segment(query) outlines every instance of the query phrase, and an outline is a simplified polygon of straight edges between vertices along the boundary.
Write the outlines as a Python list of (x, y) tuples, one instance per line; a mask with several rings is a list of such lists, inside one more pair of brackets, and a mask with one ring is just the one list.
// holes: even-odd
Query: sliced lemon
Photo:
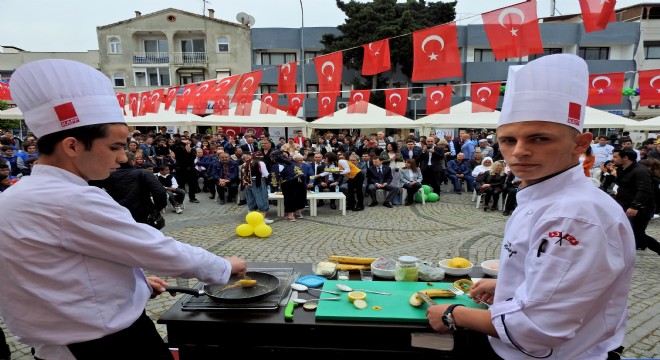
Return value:
[(350, 302), (353, 302), (357, 300), (365, 300), (367, 296), (368, 295), (364, 292), (360, 291), (352, 291), (348, 293), (348, 298)]
[(356, 299), (358, 300), (353, 301), (353, 303), (356, 308), (361, 310), (367, 308), (368, 305), (366, 301), (360, 299)]

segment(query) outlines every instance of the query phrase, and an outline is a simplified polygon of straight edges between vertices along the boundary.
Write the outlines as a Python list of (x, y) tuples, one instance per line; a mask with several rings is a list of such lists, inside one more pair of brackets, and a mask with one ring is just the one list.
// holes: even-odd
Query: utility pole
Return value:
[(306, 107), (305, 105), (307, 98), (305, 86), (306, 86), (305, 79), (305, 65), (304, 42), (304, 11), (303, 4), (302, 0), (299, 0), (301, 9), (301, 22), (300, 37), (300, 41), (301, 67), (300, 65), (301, 73), (301, 91), (304, 95), (302, 103), (302, 116), (303, 120), (306, 120)]

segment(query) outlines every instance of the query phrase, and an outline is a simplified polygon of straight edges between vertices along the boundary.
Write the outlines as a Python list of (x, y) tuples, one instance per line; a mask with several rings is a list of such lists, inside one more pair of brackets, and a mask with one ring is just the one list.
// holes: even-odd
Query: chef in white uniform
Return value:
[(427, 316), (432, 327), (439, 332), (450, 332), (452, 327), (466, 328), (487, 334), (494, 351), (503, 359), (597, 359), (618, 358), (625, 333), (628, 294), (635, 260), (635, 246), (633, 232), (625, 215), (613, 199), (597, 188), (584, 175), (578, 159), (593, 139), (590, 133), (582, 134), (588, 89), (588, 71), (586, 63), (576, 55), (561, 54), (542, 57), (523, 66), (510, 66), (504, 101), (497, 131), (501, 151), (512, 172), (522, 180), (523, 189), (517, 193), (518, 205), (506, 226), (500, 258), (500, 267), (497, 280), (481, 280), (468, 292), (471, 297), (493, 302), (489, 310), (474, 309), (460, 306), (438, 305), (429, 308)]
[(196, 278), (207, 283), (224, 284), (232, 274), (241, 275), (246, 271), (246, 261), (234, 257), (222, 258), (203, 249), (179, 242), (148, 225), (136, 223), (128, 210), (117, 203), (104, 190), (88, 185), (87, 180), (103, 180), (126, 159), (124, 149), (128, 132), (110, 80), (102, 73), (88, 65), (66, 60), (38, 60), (19, 67), (11, 77), (12, 97), (24, 114), (27, 125), (39, 138), (40, 160), (30, 175), (2, 194), (2, 201), (14, 205), (0, 208), (0, 227), (4, 229), (0, 242), (0, 312), (9, 330), (23, 343), (33, 347), (37, 358), (50, 360), (91, 359), (173, 359), (151, 320), (145, 315), (145, 307), (152, 294), (163, 292), (166, 282), (157, 278), (147, 279), (142, 269), (164, 276)]

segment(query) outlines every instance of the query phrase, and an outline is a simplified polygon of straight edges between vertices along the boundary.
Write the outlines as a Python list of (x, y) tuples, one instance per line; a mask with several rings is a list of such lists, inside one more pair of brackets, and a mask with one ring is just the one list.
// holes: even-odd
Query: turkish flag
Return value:
[(245, 103), (249, 102), (251, 104), (262, 77), (262, 70), (259, 70), (243, 74), (238, 82), (238, 84), (231, 102), (238, 103)]
[(585, 29), (586, 32), (591, 32), (604, 30), (610, 22), (616, 22), (615, 11), (616, 0), (605, 0), (605, 3), (601, 0), (579, 0), (581, 10)]
[(473, 113), (480, 112), (494, 112), (498, 103), (501, 85), (501, 82), (491, 82), (487, 83), (471, 83), (471, 89), (472, 111)]
[(382, 40), (363, 45), (364, 53), (362, 71), (362, 75), (373, 75), (387, 71), (391, 69), (390, 56), (389, 39)]
[(240, 99), (240, 101), (237, 105), (235, 111), (235, 115), (238, 116), (250, 116), (251, 114), (252, 104), (253, 100), (249, 96), (245, 96)]
[(12, 100), (9, 86), (7, 83), (3, 82), (0, 81), (0, 100)]
[(217, 81), (206, 94), (209, 100), (214, 100), (216, 96), (227, 95), (231, 89), (237, 82), (240, 76), (241, 75), (234, 75), (232, 76), (223, 78)]
[(150, 98), (150, 104), (146, 111), (149, 113), (158, 113), (162, 99), (164, 98), (164, 89), (157, 89), (152, 91)]
[(168, 88), (166, 95), (165, 93), (165, 98), (164, 103), (165, 101), (165, 105), (164, 109), (168, 111), (172, 103), (175, 99), (178, 91), (180, 87), (176, 86), (177, 87), (172, 87)]
[(303, 94), (289, 94), (288, 97), (288, 105), (287, 114), (291, 116), (296, 116), (299, 110), (302, 105), (303, 101), (305, 101), (305, 95)]
[(338, 92), (341, 90), (341, 86), (343, 62), (342, 51), (316, 57), (314, 59), (317, 73), (319, 88), (319, 92)]
[(147, 111), (147, 110), (150, 106), (150, 99), (151, 93), (150, 91), (140, 92), (140, 100), (139, 107), (138, 116), (142, 116), (146, 115)]
[(177, 114), (186, 114), (188, 109), (189, 102), (191, 101), (193, 94), (194, 96), (194, 91), (198, 85), (195, 83), (191, 83), (193, 84), (188, 84), (184, 86), (182, 94), (177, 97), (176, 105), (175, 110)]
[(349, 101), (347, 109), (348, 114), (360, 113), (364, 114), (367, 113), (371, 90), (352, 90), (350, 94)]
[(193, 107), (192, 114), (202, 115), (206, 114), (210, 89), (216, 85), (216, 80), (210, 80), (200, 83), (194, 90), (194, 94), (190, 102), (192, 103)]
[(625, 76), (624, 72), (616, 72), (618, 73), (595, 74), (589, 76), (589, 93), (587, 102), (587, 106), (591, 106), (609, 104), (620, 104), (622, 99), (622, 94)]
[(213, 105), (213, 114), (216, 115), (227, 116), (229, 113), (229, 106), (230, 102), (229, 99), (229, 95), (225, 94), (223, 95), (219, 95), (215, 97)]
[(336, 105), (336, 99), (339, 95), (339, 92), (327, 92), (323, 93), (319, 92), (317, 100), (318, 102), (318, 119), (327, 116), (331, 116), (334, 114)]
[(276, 114), (278, 107), (277, 108), (278, 100), (278, 94), (274, 94), (262, 94), (261, 99), (260, 114)]
[[(123, 115), (126, 116), (127, 114), (125, 108), (126, 101), (127, 95), (124, 93), (116, 93), (116, 98), (117, 96), (118, 103), (123, 112)], [(1, 87), (0, 90), (1, 91), (2, 91)]]
[(660, 70), (641, 70), (637, 72), (639, 77), (638, 81), (640, 94), (640, 100), (639, 105), (642, 106), (656, 105), (660, 105), (660, 82), (656, 88), (655, 83), (660, 79)]
[(441, 78), (458, 77), (462, 76), (462, 70), (458, 44), (458, 37), (456, 28), (456, 24), (453, 22), (447, 24), (433, 27), (413, 32), (413, 64), (412, 81), (421, 81)]
[(291, 62), (286, 64), (280, 65), (278, 66), (279, 70), (278, 79), (278, 93), (283, 94), (294, 94), (296, 91), (296, 84), (297, 62)]
[(129, 109), (131, 112), (133, 117), (136, 117), (138, 113), (139, 94), (137, 93), (130, 93), (128, 97), (129, 99)]
[(453, 87), (450, 85), (443, 86), (434, 86), (426, 87), (426, 111), (427, 115), (434, 114), (449, 114), (450, 110)]
[(537, 13), (536, 0), (530, 0), (525, 2), (482, 14), (483, 24), (488, 39), (494, 54), (496, 60), (500, 60), (520, 57), (532, 54), (539, 54), (544, 52), (538, 22)]
[(398, 115), (405, 116), (407, 104), (408, 88), (404, 88), (402, 89), (385, 89), (386, 109), (386, 116)]

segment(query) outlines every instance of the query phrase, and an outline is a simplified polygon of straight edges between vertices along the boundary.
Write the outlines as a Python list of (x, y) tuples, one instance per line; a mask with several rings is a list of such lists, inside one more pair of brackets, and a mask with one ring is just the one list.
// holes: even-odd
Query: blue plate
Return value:
[(320, 276), (314, 275), (309, 275), (298, 278), (295, 282), (306, 286), (310, 288), (317, 288), (322, 286), (326, 280), (326, 278)]

